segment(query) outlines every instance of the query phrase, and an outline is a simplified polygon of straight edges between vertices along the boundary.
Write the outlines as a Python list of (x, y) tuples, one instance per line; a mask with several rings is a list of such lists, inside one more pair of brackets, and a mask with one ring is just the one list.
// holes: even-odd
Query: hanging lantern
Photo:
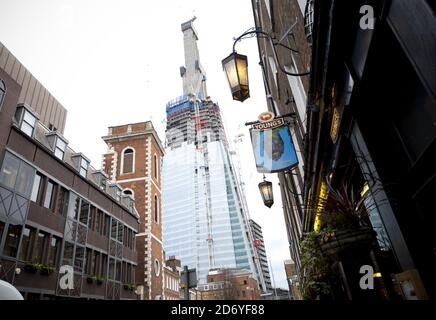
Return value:
[(268, 181), (265, 180), (265, 177), (264, 180), (264, 181), (258, 184), (259, 188), (264, 204), (270, 209), (274, 202), (273, 196), (273, 192), (272, 183)]
[(247, 56), (238, 54), (235, 51), (226, 58), (222, 60), (222, 65), (227, 77), (233, 98), (235, 100), (242, 102), (250, 96), (249, 92), (248, 71), (248, 65)]

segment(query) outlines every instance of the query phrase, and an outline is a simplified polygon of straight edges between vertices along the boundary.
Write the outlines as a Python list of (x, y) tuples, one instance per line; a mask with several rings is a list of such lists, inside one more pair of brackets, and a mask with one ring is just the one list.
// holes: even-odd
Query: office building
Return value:
[(266, 292), (272, 292), (273, 289), (270, 275), (268, 258), (266, 252), (264, 240), (261, 226), (254, 221), (255, 220), (250, 219), (249, 221), (254, 240), (253, 242), (259, 261), (266, 287)]
[[(27, 300), (84, 299), (137, 299), (135, 273), (138, 260), (134, 240), (139, 228), (139, 216), (136, 211), (134, 201), (129, 195), (121, 196), (121, 187), (110, 182), (102, 171), (94, 169), (86, 156), (71, 149), (62, 133), (66, 112), (51, 95), (6, 49), (2, 46), (2, 54), (8, 52), (7, 70), (0, 66), (0, 278), (14, 285)], [(27, 94), (23, 93), (27, 85), (14, 79), (23, 71), (31, 82), (33, 90), (37, 87), (40, 96), (48, 97), (51, 102), (38, 104), (40, 100), (27, 100)], [(72, 272), (67, 288), (60, 286), (65, 272)], [(52, 112), (59, 116), (52, 117), (43, 116)], [(33, 106), (19, 101), (36, 102)]]
[(201, 66), (197, 44), (198, 35), (193, 25), (193, 19), (181, 25), (184, 36), (185, 66), (180, 68), (183, 81), (183, 96), (167, 103), (166, 154), (164, 161), (163, 193), (164, 213), (164, 247), (168, 255), (177, 257), (181, 260), (182, 266), (186, 265), (197, 270), (199, 284), (205, 284), (210, 268), (232, 268), (247, 269), (264, 289), (265, 284), (253, 245), (253, 239), (247, 217), (247, 212), (242, 205), (242, 194), (230, 156), (219, 107), (207, 94), (205, 72)]

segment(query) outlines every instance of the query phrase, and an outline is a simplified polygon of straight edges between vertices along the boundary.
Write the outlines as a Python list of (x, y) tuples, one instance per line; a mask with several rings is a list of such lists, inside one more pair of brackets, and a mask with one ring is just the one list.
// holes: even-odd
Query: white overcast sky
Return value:
[(179, 26), (194, 15), (198, 18), (194, 23), (199, 35), (200, 60), (207, 74), (208, 93), (214, 101), (218, 102), (221, 108), (229, 140), (239, 133), (245, 133), (244, 142), (238, 145), (246, 188), (247, 200), (251, 217), (262, 226), (268, 256), (271, 261), (277, 287), (287, 288), (283, 262), (290, 257), (277, 175), (268, 175), (268, 179), (274, 182), (275, 203), (270, 210), (263, 205), (257, 185), (262, 179), (262, 174), (257, 174), (245, 122), (253, 120), (267, 108), (255, 38), (242, 41), (236, 46), (238, 52), (248, 55), (251, 97), (243, 103), (233, 101), (221, 65), (221, 60), (231, 53), (234, 38), (254, 25), (250, 0), (223, 0), (219, 1), (191, 0), (162, 0), (156, 1), (128, 0), (0, 0), (0, 40), (68, 110), (65, 135), (74, 150), (83, 153), (91, 159), (93, 167), (100, 168), (101, 156), (107, 149), (100, 137), (106, 134), (108, 126), (152, 120), (161, 140), (165, 141), (164, 132), (165, 106), (166, 102), (182, 94), (182, 83), (178, 68), (184, 64), (183, 35)]

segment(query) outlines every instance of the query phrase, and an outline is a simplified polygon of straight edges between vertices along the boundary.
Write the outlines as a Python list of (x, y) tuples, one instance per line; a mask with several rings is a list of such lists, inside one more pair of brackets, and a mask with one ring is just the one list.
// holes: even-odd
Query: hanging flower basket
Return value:
[(355, 230), (349, 230), (337, 231), (332, 234), (328, 239), (323, 239), (320, 244), (321, 249), (324, 254), (336, 260), (337, 257), (344, 252), (348, 252), (352, 250), (367, 249), (372, 248), (375, 244), (375, 240), (374, 231), (369, 228), (362, 228)]

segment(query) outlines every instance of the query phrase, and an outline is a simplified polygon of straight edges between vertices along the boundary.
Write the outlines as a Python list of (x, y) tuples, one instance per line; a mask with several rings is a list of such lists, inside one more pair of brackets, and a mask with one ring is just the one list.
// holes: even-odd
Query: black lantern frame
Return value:
[(222, 60), (222, 65), (225, 72), (231, 91), (234, 100), (242, 102), (250, 97), (248, 75), (248, 61), (247, 56), (239, 54), (234, 50), (229, 56)]
[(270, 181), (266, 181), (264, 177), (264, 181), (260, 182), (258, 186), (265, 206), (266, 206), (269, 208), (271, 208), (274, 203), (274, 199), (273, 192), (272, 184)]

